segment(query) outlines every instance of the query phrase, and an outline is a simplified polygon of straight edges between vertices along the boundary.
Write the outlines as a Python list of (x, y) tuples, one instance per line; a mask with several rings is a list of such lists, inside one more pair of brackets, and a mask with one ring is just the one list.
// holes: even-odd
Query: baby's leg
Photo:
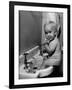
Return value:
[(46, 57), (44, 57), (42, 64), (40, 68), (41, 69), (47, 68), (49, 65), (45, 65), (45, 63), (48, 58)]
[(61, 59), (60, 55), (59, 57), (56, 57), (52, 58), (54, 57), (49, 58), (46, 60), (45, 60), (43, 65), (46, 66), (47, 65), (51, 65), (52, 66), (53, 65), (58, 66), (60, 63)]

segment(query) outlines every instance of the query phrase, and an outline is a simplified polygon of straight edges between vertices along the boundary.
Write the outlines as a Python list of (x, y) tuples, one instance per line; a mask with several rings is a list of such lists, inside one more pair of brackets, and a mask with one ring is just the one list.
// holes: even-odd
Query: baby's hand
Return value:
[(49, 44), (49, 41), (46, 39), (45, 39), (42, 44), (45, 45), (45, 44)]

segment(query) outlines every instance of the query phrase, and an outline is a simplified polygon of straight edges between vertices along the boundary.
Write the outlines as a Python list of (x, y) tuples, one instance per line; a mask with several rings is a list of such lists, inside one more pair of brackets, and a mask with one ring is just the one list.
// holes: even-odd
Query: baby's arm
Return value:
[(47, 44), (45, 44), (45, 48), (47, 51), (49, 55), (51, 55), (55, 52), (57, 45), (57, 40), (52, 40), (54, 41), (51, 41), (49, 45)]

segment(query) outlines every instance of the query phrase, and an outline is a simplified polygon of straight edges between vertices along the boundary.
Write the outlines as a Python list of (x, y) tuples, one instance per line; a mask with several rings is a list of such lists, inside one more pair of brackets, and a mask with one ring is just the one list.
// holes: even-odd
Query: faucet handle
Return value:
[(22, 55), (27, 55), (30, 54), (26, 52)]

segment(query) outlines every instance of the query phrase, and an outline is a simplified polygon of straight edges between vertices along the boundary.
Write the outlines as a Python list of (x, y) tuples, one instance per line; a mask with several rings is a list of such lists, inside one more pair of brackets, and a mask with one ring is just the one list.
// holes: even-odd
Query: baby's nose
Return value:
[(47, 38), (49, 41), (52, 37), (52, 35), (48, 35)]

